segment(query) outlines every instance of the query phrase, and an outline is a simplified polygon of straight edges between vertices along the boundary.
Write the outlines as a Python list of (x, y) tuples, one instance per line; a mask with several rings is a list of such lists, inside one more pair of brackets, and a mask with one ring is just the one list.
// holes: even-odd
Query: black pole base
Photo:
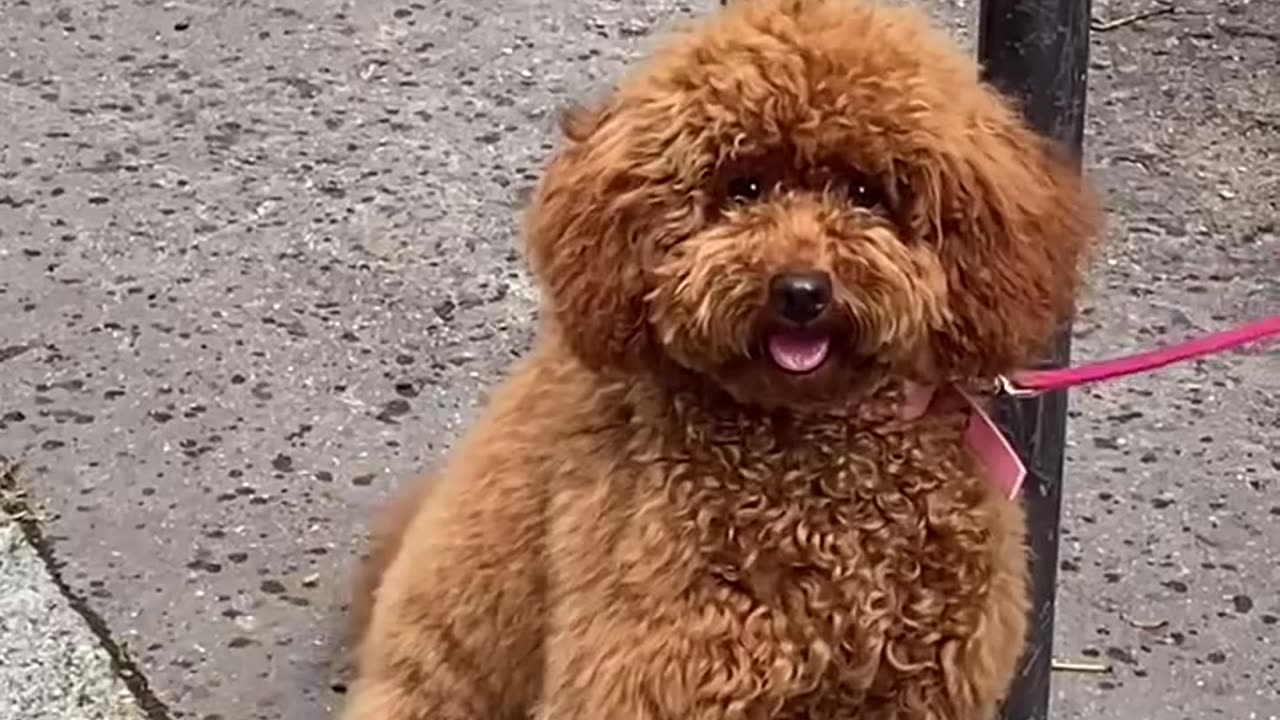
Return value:
[[(987, 80), (1019, 104), (1032, 127), (1056, 141), (1080, 163), (1084, 127), (1089, 41), (1090, 0), (981, 0), (978, 53)], [(1028, 478), (1023, 487), (1029, 527), (1029, 556), (1033, 603), (1028, 644), (1014, 687), (1004, 709), (1004, 720), (1048, 720), (1049, 709), (1060, 520), (1067, 412), (1066, 392), (1058, 392), (1029, 400), (1005, 400), (997, 407), (996, 418), (1028, 465)], [(1064, 367), (1070, 359), (1070, 322), (1059, 329), (1043, 367)]]

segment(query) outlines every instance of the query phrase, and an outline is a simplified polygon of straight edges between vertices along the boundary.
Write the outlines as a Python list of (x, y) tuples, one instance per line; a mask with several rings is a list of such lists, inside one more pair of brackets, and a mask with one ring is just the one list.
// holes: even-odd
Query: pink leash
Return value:
[[(1134, 355), (1096, 362), (1070, 368), (1018, 372), (1011, 377), (998, 377), (998, 391), (1014, 397), (1024, 397), (1153, 370), (1181, 361), (1217, 353), (1280, 334), (1280, 315), (1234, 329), (1211, 334), (1185, 342)], [(983, 402), (966, 394), (972, 410), (967, 432), (967, 441), (973, 453), (985, 467), (990, 481), (1010, 498), (1016, 497), (1026, 476), (1026, 468), (1021, 458), (988, 414)]]
[(1280, 335), (1280, 316), (1275, 316), (1233, 329), (1210, 334), (1181, 343), (1137, 354), (1060, 369), (1019, 371), (1011, 377), (999, 379), (1000, 392), (1017, 397), (1025, 397), (1154, 370), (1182, 361), (1222, 352), (1273, 336)]

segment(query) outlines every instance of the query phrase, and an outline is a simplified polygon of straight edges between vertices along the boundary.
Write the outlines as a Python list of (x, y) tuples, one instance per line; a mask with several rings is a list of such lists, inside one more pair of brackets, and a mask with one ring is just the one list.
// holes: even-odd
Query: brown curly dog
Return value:
[(1022, 510), (986, 479), (964, 441), (967, 410), (940, 401), (920, 416), (903, 410), (907, 382), (943, 387), (989, 381), (1034, 359), (1074, 299), (1086, 250), (1099, 230), (1091, 194), (1007, 103), (980, 82), (975, 65), (912, 11), (839, 0), (753, 0), (736, 3), (677, 35), (627, 77), (599, 109), (572, 114), (530, 211), (526, 248), (545, 300), (539, 341), (438, 476), (397, 505), (368, 566), (355, 622), (362, 639), (345, 720), (475, 720), (990, 719), (1007, 691), (1023, 646), (1028, 603)]

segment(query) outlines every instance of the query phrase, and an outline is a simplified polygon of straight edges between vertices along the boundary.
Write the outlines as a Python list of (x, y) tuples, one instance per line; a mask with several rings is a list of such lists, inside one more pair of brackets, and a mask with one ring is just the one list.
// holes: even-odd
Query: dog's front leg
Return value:
[[(372, 640), (392, 641), (396, 647), (366, 664), (353, 686), (341, 720), (524, 720), (533, 701), (528, 688), (536, 684), (540, 661), (515, 648), (482, 656), (483, 648), (498, 648), (525, 632), (521, 629), (509, 630), (504, 639), (495, 626), (471, 625), (452, 630), (447, 627), (406, 627), (399, 633), (388, 633)], [(470, 632), (469, 638), (457, 637), (461, 632)]]
[(351, 696), (341, 720), (486, 720), (504, 717), (489, 710), (501, 704), (494, 692), (481, 688), (478, 676), (454, 667), (440, 659), (416, 658), (416, 669), (404, 668), (398, 671), (405, 674), (397, 677), (394, 673), (372, 675), (359, 679), (353, 687)]
[(524, 720), (541, 689), (544, 612), (541, 522), (541, 508), (534, 487), (511, 471), (478, 474), (464, 473), (446, 477), (406, 530), (398, 553), (379, 584), (371, 620), (358, 652), (357, 673), (342, 720)]

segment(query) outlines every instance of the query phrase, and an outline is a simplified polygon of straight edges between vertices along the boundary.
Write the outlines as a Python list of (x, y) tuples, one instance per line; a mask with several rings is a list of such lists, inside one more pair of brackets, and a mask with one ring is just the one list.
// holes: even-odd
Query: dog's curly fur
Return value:
[[(940, 404), (919, 419), (902, 419), (903, 385), (983, 382), (1035, 359), (1074, 300), (1083, 257), (1099, 229), (1093, 202), (1070, 164), (1060, 160), (978, 76), (975, 66), (913, 11), (840, 0), (748, 0), (690, 27), (632, 72), (600, 107), (572, 114), (528, 215), (527, 253), (545, 294), (540, 339), (440, 474), (402, 500), (376, 544), (357, 598), (358, 668), (345, 720), (859, 718), (990, 719), (1009, 686), (1023, 645), (1028, 603), (1022, 510), (985, 480), (963, 439), (967, 413)], [(829, 358), (811, 373), (784, 372), (770, 357), (770, 278), (796, 269), (825, 271), (833, 281)]]

